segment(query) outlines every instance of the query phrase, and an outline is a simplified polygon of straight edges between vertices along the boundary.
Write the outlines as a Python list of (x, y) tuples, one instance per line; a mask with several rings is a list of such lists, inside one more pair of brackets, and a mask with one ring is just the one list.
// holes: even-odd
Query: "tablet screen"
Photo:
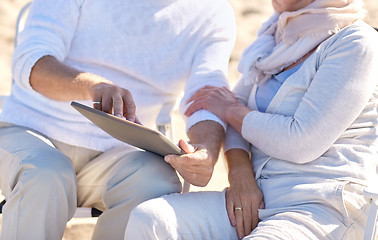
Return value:
[(76, 102), (72, 102), (71, 105), (73, 107), (89, 120), (113, 137), (119, 140), (134, 146), (157, 154), (163, 156), (170, 154), (177, 154), (179, 155), (184, 153), (178, 146), (173, 143), (164, 135), (157, 131), (112, 115)]

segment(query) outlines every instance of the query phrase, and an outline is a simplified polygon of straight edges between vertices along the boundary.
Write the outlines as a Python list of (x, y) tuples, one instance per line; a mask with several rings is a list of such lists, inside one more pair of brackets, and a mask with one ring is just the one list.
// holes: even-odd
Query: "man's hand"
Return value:
[(212, 175), (214, 167), (213, 163), (215, 160), (211, 156), (208, 151), (204, 146), (200, 145), (191, 145), (183, 140), (179, 140), (179, 147), (186, 153), (180, 156), (176, 155), (168, 155), (164, 157), (165, 161), (169, 163), (183, 178), (192, 184), (200, 187), (206, 186), (210, 179)]
[(124, 117), (128, 120), (132, 122), (138, 122), (135, 114), (136, 110), (136, 106), (134, 102), (133, 98), (130, 92), (126, 89), (122, 88), (110, 83), (100, 83), (95, 85), (91, 88), (91, 92), (93, 103), (94, 108), (114, 115), (120, 117)]
[(97, 109), (120, 117), (124, 117), (133, 122), (139, 123), (135, 115), (136, 108), (131, 93), (126, 89), (120, 87), (114, 84), (110, 81), (98, 75), (80, 71), (64, 64), (52, 56), (44, 56), (36, 62), (32, 69), (30, 77), (30, 83), (33, 89), (45, 96), (52, 99), (59, 101), (86, 100), (92, 100), (94, 104), (93, 107)]
[(191, 142), (191, 145), (182, 140), (179, 141), (179, 146), (186, 154), (180, 156), (174, 155), (166, 155), (165, 160), (174, 167), (183, 178), (190, 183), (197, 186), (206, 186), (211, 178), (214, 168), (214, 166), (218, 158), (221, 143), (222, 143), (224, 135), (224, 129), (219, 123), (212, 121), (203, 121), (192, 126), (188, 132), (188, 136)]

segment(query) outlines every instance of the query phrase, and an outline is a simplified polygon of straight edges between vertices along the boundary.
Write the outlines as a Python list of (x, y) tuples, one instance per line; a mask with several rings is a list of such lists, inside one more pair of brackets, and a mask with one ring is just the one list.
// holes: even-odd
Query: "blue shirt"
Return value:
[(259, 86), (256, 91), (256, 94), (255, 99), (257, 107), (260, 112), (265, 112), (274, 96), (275, 96), (279, 89), (287, 78), (288, 78), (299, 69), (303, 62), (291, 69), (282, 72), (278, 74), (273, 75), (271, 79), (267, 81), (264, 85)]

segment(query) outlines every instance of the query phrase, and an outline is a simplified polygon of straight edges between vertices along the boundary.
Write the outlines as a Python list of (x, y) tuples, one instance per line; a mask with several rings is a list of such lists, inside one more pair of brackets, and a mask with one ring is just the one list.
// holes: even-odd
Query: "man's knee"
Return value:
[(154, 154), (148, 154), (142, 162), (139, 174), (141, 177), (139, 185), (143, 188), (142, 192), (147, 195), (147, 199), (158, 197), (163, 195), (172, 193), (181, 192), (182, 185), (178, 177), (176, 172), (170, 165), (165, 162), (163, 158)]
[(21, 181), (24, 189), (21, 190), (25, 193), (28, 192), (25, 188), (34, 189), (33, 191), (40, 194), (47, 193), (51, 194), (55, 192), (63, 191), (68, 194), (76, 193), (76, 176), (70, 159), (66, 156), (55, 149), (42, 152), (44, 154), (29, 155), (22, 160), (22, 163), (17, 175), (13, 181), (17, 182)]
[(162, 157), (148, 152), (137, 151), (127, 155), (128, 161), (122, 162), (118, 162), (119, 166), (119, 171), (128, 172), (128, 174), (121, 179), (119, 178), (125, 174), (121, 173), (117, 173), (109, 183), (112, 186), (117, 188), (117, 186), (120, 182), (124, 182), (125, 184), (124, 188), (131, 192), (137, 203), (166, 194), (178, 192), (181, 192), (182, 185), (174, 169), (170, 165), (166, 163)]

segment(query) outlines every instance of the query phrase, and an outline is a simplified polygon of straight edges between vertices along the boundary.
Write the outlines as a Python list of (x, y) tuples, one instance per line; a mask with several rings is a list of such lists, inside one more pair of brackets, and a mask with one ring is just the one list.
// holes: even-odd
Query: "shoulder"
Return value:
[(330, 37), (318, 46), (317, 53), (317, 66), (319, 66), (323, 61), (327, 59), (331, 60), (334, 59), (340, 61), (343, 59), (345, 59), (341, 61), (350, 61), (355, 62), (359, 61), (362, 63), (378, 64), (378, 32), (372, 27), (363, 21), (359, 20), (349, 26), (342, 29)]
[(230, 3), (226, 0), (189, 0), (192, 2), (188, 4), (197, 6), (196, 12), (191, 14), (196, 16), (196, 24), (198, 24), (202, 30), (209, 31), (214, 35), (220, 35), (229, 37), (234, 38), (236, 35), (236, 23), (234, 11)]
[(372, 27), (363, 21), (359, 20), (349, 26), (342, 29), (324, 42), (322, 45), (324, 45), (324, 48), (330, 48), (344, 46), (345, 49), (355, 48), (359, 48), (361, 50), (365, 49), (366, 50), (377, 51), (378, 37), (378, 32)]
[(233, 8), (227, 0), (196, 0), (197, 4), (198, 7), (199, 5), (199, 13), (200, 11), (203, 16), (208, 16), (209, 18), (218, 19), (218, 20), (222, 19), (227, 20), (229, 21), (234, 19), (235, 17)]

